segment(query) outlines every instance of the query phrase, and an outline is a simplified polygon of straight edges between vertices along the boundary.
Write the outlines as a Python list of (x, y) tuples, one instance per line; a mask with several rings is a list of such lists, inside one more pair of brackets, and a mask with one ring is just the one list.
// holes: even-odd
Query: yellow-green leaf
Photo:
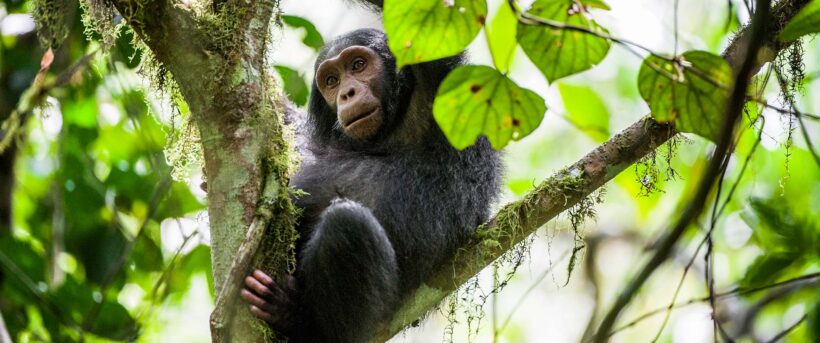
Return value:
[[(555, 28), (550, 26), (525, 23), (518, 22), (518, 41), (525, 53), (544, 75), (549, 82), (589, 69), (603, 60), (608, 52), (611, 45), (610, 41), (593, 34), (581, 32), (576, 30)], [(607, 34), (607, 30), (602, 27), (590, 18), (586, 8), (593, 7), (605, 9), (606, 5), (600, 1), (583, 2), (583, 6), (578, 6), (580, 2), (573, 0), (537, 0), (526, 13), (531, 15), (558, 23), (584, 28), (596, 33)]]
[(413, 1), (399, 0), (385, 0), (384, 5), (384, 11), (383, 18), (389, 46), (396, 58), (399, 66), (430, 61), (458, 54), (475, 38), (485, 23), (487, 15), (487, 5), (485, 0), (417, 0)]
[(458, 149), (463, 149), (473, 144), (480, 135), (486, 136), (495, 149), (500, 149), (507, 145), (510, 140), (518, 140), (532, 132), (541, 122), (546, 111), (544, 100), (534, 92), (520, 87), (507, 77), (496, 70), (486, 66), (462, 66), (452, 71), (445, 79), (439, 88), (433, 109), (434, 117), (452, 145)]
[(488, 43), (495, 67), (502, 72), (508, 71), (512, 61), (517, 43), (516, 37), (517, 21), (517, 17), (510, 8), (507, 2), (502, 2), (498, 10), (486, 29)]
[(565, 117), (568, 121), (593, 139), (598, 142), (604, 142), (610, 137), (609, 126), (609, 113), (607, 108), (600, 96), (590, 87), (571, 85), (559, 82), (558, 87), (567, 113)]
[(796, 15), (786, 26), (780, 33), (779, 39), (783, 41), (790, 41), (795, 40), (804, 35), (820, 32), (820, 0), (813, 0)]
[(639, 91), (651, 109), (653, 118), (660, 122), (673, 123), (678, 131), (694, 133), (714, 141), (718, 138), (732, 79), (732, 70), (726, 61), (719, 56), (703, 51), (688, 51), (678, 58), (680, 65), (668, 60), (652, 55), (645, 59), (639, 71)]

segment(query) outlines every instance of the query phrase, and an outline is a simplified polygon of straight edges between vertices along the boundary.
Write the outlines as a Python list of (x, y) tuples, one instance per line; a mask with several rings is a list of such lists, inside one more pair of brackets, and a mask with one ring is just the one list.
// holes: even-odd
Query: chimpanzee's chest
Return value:
[(295, 200), (297, 205), (304, 209), (304, 219), (316, 218), (336, 198), (345, 198), (356, 201), (369, 208), (384, 226), (394, 226), (398, 222), (412, 221), (414, 225), (419, 225), (425, 214), (426, 208), (430, 207), (452, 198), (451, 193), (458, 191), (453, 186), (454, 175), (451, 166), (391, 156), (352, 156), (348, 158), (341, 158), (337, 156), (331, 160), (318, 159), (304, 166), (291, 181), (291, 185), (308, 193)]

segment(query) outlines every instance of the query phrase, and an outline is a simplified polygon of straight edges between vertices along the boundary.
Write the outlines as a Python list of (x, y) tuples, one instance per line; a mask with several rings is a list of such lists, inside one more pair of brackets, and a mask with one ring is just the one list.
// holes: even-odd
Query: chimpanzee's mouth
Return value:
[(375, 106), (372, 110), (363, 112), (355, 116), (344, 125), (345, 127), (349, 127), (360, 121), (369, 117), (377, 112), (379, 108)]

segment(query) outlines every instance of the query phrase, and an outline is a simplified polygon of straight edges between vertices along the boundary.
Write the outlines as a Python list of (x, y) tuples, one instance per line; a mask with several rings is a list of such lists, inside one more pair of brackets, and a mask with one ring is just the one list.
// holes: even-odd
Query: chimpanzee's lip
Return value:
[(377, 112), (379, 108), (375, 106), (372, 110), (366, 111), (354, 117), (345, 124), (345, 127), (349, 127), (358, 122), (368, 117), (369, 117)]

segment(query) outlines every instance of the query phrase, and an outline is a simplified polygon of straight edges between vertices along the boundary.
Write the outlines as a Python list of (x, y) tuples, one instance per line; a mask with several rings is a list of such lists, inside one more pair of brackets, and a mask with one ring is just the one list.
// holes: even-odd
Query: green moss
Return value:
[(102, 44), (103, 50), (106, 50), (114, 44), (118, 36), (119, 29), (114, 24), (116, 13), (115, 9), (104, 1), (100, 0), (81, 0), (80, 5), (82, 12), (82, 20), (84, 28), (84, 33), (89, 40), (98, 38)]
[(54, 49), (58, 48), (68, 35), (69, 31), (68, 21), (71, 19), (67, 15), (72, 13), (73, 2), (66, 0), (35, 0), (32, 15), (35, 21), (37, 34), (41, 44), (45, 47)]

